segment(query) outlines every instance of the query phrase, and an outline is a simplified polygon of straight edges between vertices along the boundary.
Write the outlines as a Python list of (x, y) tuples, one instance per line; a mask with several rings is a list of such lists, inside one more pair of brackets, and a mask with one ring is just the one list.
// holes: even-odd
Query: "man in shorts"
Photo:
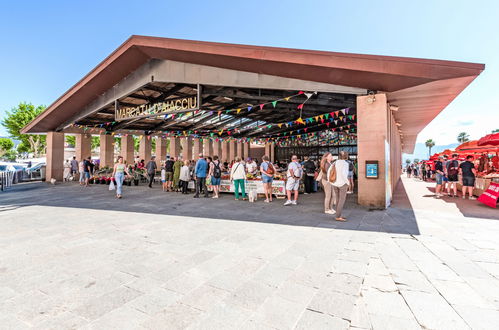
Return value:
[(466, 157), (466, 161), (462, 162), (459, 167), (459, 172), (462, 176), (463, 194), (462, 198), (465, 199), (466, 197), (466, 192), (468, 191), (470, 201), (477, 199), (473, 196), (473, 192), (475, 181), (476, 171), (475, 166), (473, 162), (473, 156), (470, 155)]
[(435, 163), (436, 179), (436, 192), (435, 197), (439, 199), (442, 195), (442, 186), (444, 175), (445, 175), (443, 166), (443, 162), (442, 162), (444, 158), (440, 155), (439, 158)]
[[(288, 166), (286, 186), (287, 200), (284, 204), (284, 206), (293, 205), (297, 205), (298, 191), (301, 177), (303, 171), (301, 166), (298, 161), (298, 157), (295, 155), (293, 155), (290, 162)], [(294, 200), (291, 199), (294, 192)]]
[(165, 168), (166, 191), (172, 191), (173, 189), (173, 180), (174, 164), (174, 160), (171, 159), (170, 156), (168, 156), (166, 157)]
[(448, 195), (450, 198), (451, 194), (451, 188), (453, 193), (452, 197), (457, 197), (457, 187), (459, 168), (458, 156), (457, 154), (453, 154), (451, 160), (447, 162), (447, 174), (448, 184), (447, 189)]

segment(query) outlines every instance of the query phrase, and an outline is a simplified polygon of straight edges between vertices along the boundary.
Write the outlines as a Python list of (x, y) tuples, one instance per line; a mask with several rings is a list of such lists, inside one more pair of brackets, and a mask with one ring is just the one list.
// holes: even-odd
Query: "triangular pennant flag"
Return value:
[(298, 94), (300, 95), (305, 93), (303, 91), (299, 91)]
[(272, 101), (272, 104), (274, 108), (275, 108), (278, 101)]
[(283, 124), (282, 123), (278, 123), (280, 124), (277, 124), (279, 128), (281, 128)]
[(252, 109), (252, 106), (250, 106), (247, 108), (247, 109), (249, 113)]
[(341, 110), (339, 111), (341, 111), (344, 116), (345, 114), (345, 110), (343, 109)]
[(259, 106), (261, 111), (262, 110), (264, 106), (264, 104), (260, 104)]
[(299, 105), (298, 106), (297, 108), (301, 110), (302, 108), (303, 110), (303, 106), (304, 104), (303, 103)]
[(351, 108), (346, 108), (346, 113), (348, 114), (350, 109)]
[(286, 101), (289, 101), (290, 97), (287, 97), (283, 99)]
[(239, 107), (236, 111), (237, 114), (239, 114), (241, 110)]
[(319, 116), (315, 116), (314, 119), (315, 117), (315, 121), (318, 121)]
[(300, 124), (305, 124), (305, 123), (301, 117), (297, 119), (296, 122)]
[(305, 94), (308, 100), (314, 93), (305, 93)]
[(221, 116), (221, 112), (223, 111), (218, 111), (218, 116)]

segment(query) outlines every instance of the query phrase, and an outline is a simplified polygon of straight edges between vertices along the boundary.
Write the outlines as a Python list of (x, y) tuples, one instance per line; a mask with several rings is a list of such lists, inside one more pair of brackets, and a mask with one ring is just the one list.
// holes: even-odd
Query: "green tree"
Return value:
[(434, 145), (435, 147), (435, 141), (434, 141), (431, 139), (427, 140), (425, 143), (426, 147), (430, 148), (429, 149), (429, 156), (431, 156), (431, 150)]
[(414, 158), (414, 163), (419, 163), (419, 159), (417, 157), (415, 160)]
[(459, 133), (457, 137), (457, 141), (460, 143), (464, 143), (469, 141), (469, 134), (466, 133), (466, 132), (463, 132)]
[(411, 162), (411, 160), (409, 159), (407, 159), (405, 160), (406, 164), (410, 164)]
[(26, 143), (22, 142), (18, 144), (17, 148), (17, 152), (20, 153), (29, 153), (30, 149), (30, 146), (25, 144)]
[(16, 150), (12, 149), (10, 149), (2, 155), (2, 158), (7, 161), (15, 161), (17, 157), (17, 153)]
[(68, 145), (72, 145), (72, 146), (76, 147), (76, 137), (72, 135), (66, 135), (65, 138), (65, 140)]
[(11, 139), (7, 138), (0, 138), (0, 151), (5, 152), (6, 152), (10, 150), (14, 147), (14, 143)]
[(494, 131), (493, 129), (491, 133), (499, 133), (499, 129), (495, 129)]
[(39, 106), (35, 107), (34, 104), (22, 102), (16, 107), (6, 112), (5, 116), (1, 123), (6, 129), (8, 133), (11, 137), (21, 141), (25, 146), (29, 146), (29, 152), (33, 152), (35, 158), (45, 151), (46, 143), (46, 137), (43, 135), (21, 134), (21, 129), (30, 123), (37, 116), (45, 110), (45, 106)]

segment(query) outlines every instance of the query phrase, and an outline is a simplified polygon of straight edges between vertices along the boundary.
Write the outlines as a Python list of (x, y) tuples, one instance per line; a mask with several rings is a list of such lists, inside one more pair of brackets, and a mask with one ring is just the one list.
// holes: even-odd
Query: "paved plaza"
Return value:
[(97, 185), (86, 188), (73, 184), (53, 186), (43, 183), (21, 184), (0, 195), (0, 329), (359, 329), (497, 329), (499, 322), (499, 210), (487, 208), (474, 201), (448, 198), (434, 199), (430, 184), (404, 178), (397, 189), (393, 206), (386, 210), (368, 210), (353, 203), (355, 196), (349, 196), (345, 212), (348, 223), (336, 222), (322, 212), (322, 193), (302, 196), (298, 206), (283, 207), (280, 199), (272, 204), (237, 202), (228, 194), (217, 200), (161, 192), (159, 187), (125, 187), (124, 199), (116, 200), (106, 186)]

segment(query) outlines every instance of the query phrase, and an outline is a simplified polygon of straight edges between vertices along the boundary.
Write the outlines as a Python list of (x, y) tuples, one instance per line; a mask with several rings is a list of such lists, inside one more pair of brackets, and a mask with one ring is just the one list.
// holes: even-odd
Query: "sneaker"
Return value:
[(304, 195), (308, 195), (310, 193), (304, 192)]
[(294, 201), (291, 201), (292, 205), (297, 205), (297, 201), (296, 200), (292, 200)]
[(336, 211), (334, 210), (328, 210), (324, 212), (327, 214), (331, 214), (332, 215), (336, 214)]
[(284, 204), (284, 206), (292, 205), (294, 203), (290, 200), (287, 200)]
[(463, 194), (462, 199), (466, 199), (466, 198)]
[(476, 200), (477, 198), (473, 196), (471, 196), (470, 195), (469, 200)]
[(265, 202), (263, 203), (269, 203), (271, 202), (267, 199), (263, 201)]
[(353, 192), (351, 191), (347, 191), (347, 194), (353, 194)]

